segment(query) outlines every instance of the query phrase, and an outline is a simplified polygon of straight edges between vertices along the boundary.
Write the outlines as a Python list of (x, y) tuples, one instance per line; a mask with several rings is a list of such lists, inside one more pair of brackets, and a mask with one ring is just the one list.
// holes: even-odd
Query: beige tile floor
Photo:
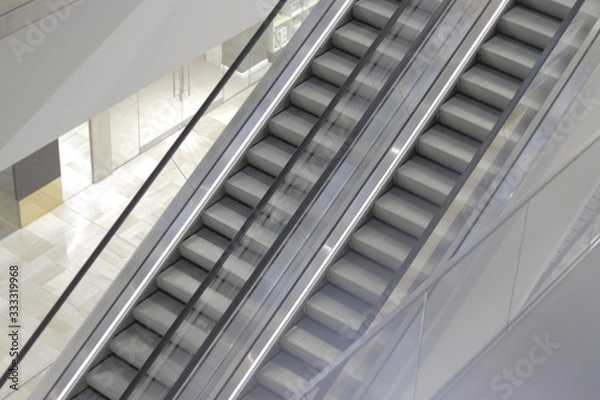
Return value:
[[(22, 346), (65, 288), (175, 139), (173, 135), (139, 156), (126, 163), (105, 180), (81, 190), (48, 214), (0, 241), (0, 259), (5, 266), (2, 270), (6, 277), (0, 277), (0, 327), (8, 326), (8, 266), (16, 263), (20, 268), (20, 322), (22, 327), (20, 342)], [(18, 392), (2, 390), (0, 397), (14, 399), (27, 398), (41, 377), (89, 314), (169, 202), (185, 183), (185, 177), (189, 175), (231, 119), (252, 89), (248, 89), (208, 114), (197, 126), (176, 155), (175, 160), (164, 171), (106, 249), (20, 366), (20, 383), (23, 389)], [(0, 365), (4, 368), (10, 361), (8, 354), (8, 335), (0, 333)]]

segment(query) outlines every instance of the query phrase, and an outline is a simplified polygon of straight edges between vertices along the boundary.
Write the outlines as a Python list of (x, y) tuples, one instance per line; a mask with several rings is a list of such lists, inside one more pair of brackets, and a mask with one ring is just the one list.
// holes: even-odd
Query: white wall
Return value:
[[(73, 4), (0, 40), (0, 170), (9, 166), (83, 122), (176, 68), (263, 19), (275, 4), (276, 0), (168, 0), (79, 0)], [(54, 0), (43, 0), (50, 7)]]
[(600, 347), (597, 342), (600, 332), (598, 313), (600, 306), (600, 294), (598, 290), (600, 247), (596, 246), (559, 285), (554, 288), (502, 337), (479, 359), (468, 369), (464, 375), (438, 399), (445, 400), (539, 400), (565, 399), (592, 400), (598, 399), (600, 364)]

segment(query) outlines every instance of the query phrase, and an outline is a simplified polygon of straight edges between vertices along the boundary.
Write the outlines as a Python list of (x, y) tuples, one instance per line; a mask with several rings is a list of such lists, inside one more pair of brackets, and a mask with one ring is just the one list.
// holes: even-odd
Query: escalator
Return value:
[[(430, 31), (432, 22), (451, 1), (423, 0), (408, 2), (392, 0), (356, 0), (348, 14), (304, 72), (241, 161), (201, 214), (194, 231), (181, 242), (168, 264), (145, 289), (143, 298), (121, 322), (117, 333), (97, 355), (74, 392), (74, 399), (161, 398), (187, 374), (193, 359), (220, 324), (258, 268), (256, 263), (276, 245), (278, 236), (303, 203), (306, 189), (315, 186), (322, 177), (308, 169), (286, 169), (330, 112), (334, 142), (314, 136), (311, 158), (324, 166), (339, 152), (348, 133), (367, 112), (374, 98), (391, 78), (393, 69), (411, 57), (411, 48)], [(493, 35), (482, 45), (474, 62), (458, 80), (453, 94), (437, 109), (437, 114), (386, 187), (373, 204), (368, 218), (351, 236), (346, 251), (328, 269), (326, 275), (243, 393), (244, 399), (288, 399), (353, 343), (369, 326), (372, 317), (390, 285), (409, 269), (407, 260), (436, 216), (445, 210), (441, 207), (521, 86), (576, 0), (520, 0), (508, 7), (500, 19)], [(268, 197), (279, 218), (267, 223), (247, 226)], [(293, 179), (288, 190), (281, 196), (272, 196), (280, 176), (290, 173)], [(355, 92), (343, 107), (331, 108), (349, 82), (354, 85)], [(373, 56), (377, 60), (368, 73), (360, 73), (362, 60)], [(229, 250), (239, 237), (242, 231), (244, 251), (239, 253)], [(193, 320), (180, 318), (192, 310), (199, 312)], [(392, 36), (382, 35), (394, 20)], [(202, 307), (198, 309), (197, 296), (202, 291)], [(356, 371), (355, 379), (360, 381), (364, 371)], [(205, 282), (218, 282), (211, 287)], [(163, 353), (167, 345), (172, 351)]]
[[(340, 87), (352, 72), (390, 18), (402, 4), (398, 1), (386, 0), (360, 0), (355, 3), (347, 22), (336, 30), (331, 39), (331, 46), (315, 59), (303, 79), (290, 93), (288, 106), (269, 121), (264, 137), (247, 152), (243, 167), (227, 180), (219, 197), (201, 215), (201, 228), (184, 241), (179, 248), (180, 258), (160, 273), (155, 282), (156, 289), (134, 308), (129, 325), (112, 339), (103, 359), (88, 372), (85, 379), (89, 387), (80, 392), (75, 398), (117, 399), (122, 397), (138, 372), (211, 270), (289, 160), (333, 99)], [(178, 345), (144, 391), (147, 397), (152, 398), (152, 393), (161, 393), (174, 384), (185, 368), (189, 359), (202, 345), (209, 332), (226, 310), (254, 269), (254, 260), (270, 248), (278, 234), (263, 226), (261, 230), (248, 231), (250, 255), (243, 257), (230, 256), (217, 278), (223, 280), (216, 291), (209, 287), (204, 293), (205, 306), (201, 315), (184, 335), (175, 335), (173, 339)], [(400, 33), (391, 40), (387, 37), (377, 49), (380, 64), (368, 74), (358, 75), (359, 92), (336, 119), (336, 128), (345, 133), (367, 109), (369, 99), (381, 88), (389, 73), (384, 67), (398, 64), (442, 0), (417, 1), (418, 7), (400, 15), (394, 28)], [(300, 201), (292, 188), (287, 197), (278, 199), (277, 208), (284, 216), (283, 224), (294, 213)], [(295, 177), (298, 184), (313, 185), (319, 176), (302, 171)], [(335, 154), (337, 148), (324, 141), (322, 147), (332, 146), (330, 153)]]
[[(398, 273), (402, 274), (407, 267), (404, 262), (471, 160), (510, 102), (575, 2), (531, 0), (522, 0), (507, 10), (500, 19), (495, 32), (480, 48), (474, 63), (458, 80), (454, 93), (439, 108), (432, 124), (418, 140), (411, 157), (396, 171), (390, 188), (377, 199), (372, 207), (370, 218), (352, 234), (349, 244), (350, 250), (332, 264), (319, 288), (305, 304), (301, 314), (283, 336), (270, 358), (255, 375), (253, 383), (244, 398), (253, 400), (289, 398), (326, 366), (331, 364), (364, 330), (364, 325), (389, 284)], [(359, 380), (369, 372), (357, 370), (353, 378)]]

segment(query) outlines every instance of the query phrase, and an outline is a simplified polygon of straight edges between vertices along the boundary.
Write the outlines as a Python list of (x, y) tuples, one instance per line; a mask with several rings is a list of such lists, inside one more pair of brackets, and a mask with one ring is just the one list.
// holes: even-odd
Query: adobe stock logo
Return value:
[(50, 12), (49, 14), (24, 28), (24, 35), (23, 40), (12, 38), (8, 43), (16, 60), (19, 64), (23, 63), (26, 55), (32, 53), (45, 42), (48, 36), (55, 32), (64, 21), (69, 18), (73, 7), (81, 4), (86, 0), (75, 0), (64, 6), (56, 0), (46, 0), (45, 5)]
[[(548, 360), (560, 346), (560, 344), (552, 341), (549, 334), (545, 334), (542, 340), (537, 335), (533, 336), (532, 340), (534, 344), (528, 352), (527, 357), (517, 361), (512, 368), (506, 368), (492, 378), (489, 383), (489, 387), (491, 391), (497, 394), (499, 399), (504, 400), (510, 399), (518, 388), (522, 387), (534, 374), (537, 368), (547, 362)], [(493, 400), (494, 398), (485, 397), (480, 400)]]

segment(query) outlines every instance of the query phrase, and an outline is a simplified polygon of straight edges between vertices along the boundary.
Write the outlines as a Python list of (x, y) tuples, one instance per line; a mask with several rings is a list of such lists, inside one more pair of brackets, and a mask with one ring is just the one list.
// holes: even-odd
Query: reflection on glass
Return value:
[(126, 99), (110, 108), (110, 121), (111, 143), (112, 165), (113, 170), (119, 167), (139, 154), (139, 145), (138, 132), (139, 128), (138, 121), (138, 113), (139, 109), (138, 102), (138, 95), (134, 94)]
[(63, 195), (63, 199), (67, 200), (75, 195), (93, 183), (92, 176), (92, 169), (90, 143), (89, 126), (87, 121), (59, 138), (60, 165), (61, 171)]

